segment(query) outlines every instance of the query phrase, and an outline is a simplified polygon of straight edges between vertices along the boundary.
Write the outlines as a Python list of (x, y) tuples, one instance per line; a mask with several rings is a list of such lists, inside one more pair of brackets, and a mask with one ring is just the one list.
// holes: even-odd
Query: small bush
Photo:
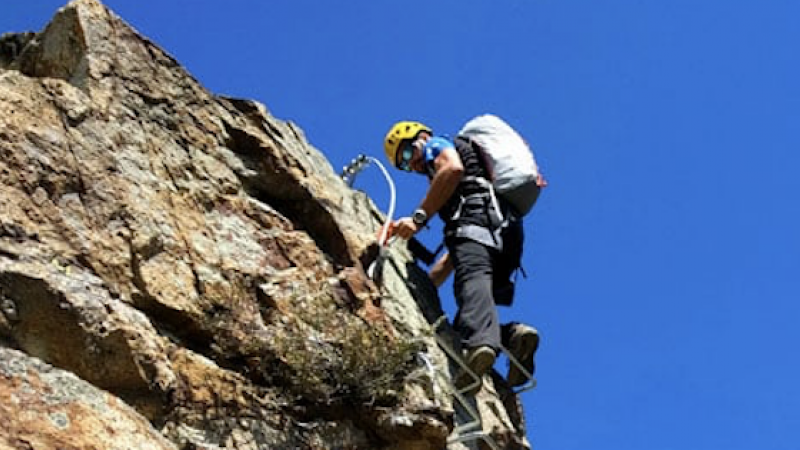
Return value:
[(279, 327), (272, 344), (275, 355), (286, 367), (282, 377), (296, 395), (312, 401), (392, 404), (396, 403), (402, 390), (404, 380), (413, 368), (416, 346), (389, 336), (386, 332), (344, 309), (338, 308), (332, 298), (323, 297), (306, 302), (295, 317), (285, 316), (281, 318)]

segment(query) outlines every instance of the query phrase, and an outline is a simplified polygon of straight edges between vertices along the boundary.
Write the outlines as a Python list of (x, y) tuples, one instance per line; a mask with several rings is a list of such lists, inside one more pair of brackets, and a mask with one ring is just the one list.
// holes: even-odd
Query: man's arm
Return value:
[(435, 173), (425, 197), (420, 206), (430, 217), (437, 213), (444, 205), (454, 193), (463, 176), (464, 168), (460, 157), (455, 148), (450, 147), (441, 151), (434, 161)]
[(429, 276), (434, 285), (438, 288), (443, 284), (452, 272), (454, 267), (451, 259), (449, 253), (445, 253), (432, 267), (429, 272)]
[[(455, 148), (450, 147), (442, 150), (434, 161), (435, 173), (425, 197), (420, 206), (430, 218), (437, 213), (455, 191), (462, 178), (464, 169), (462, 162)], [(410, 239), (419, 229), (419, 227), (409, 216), (396, 220), (394, 234), (404, 239)]]

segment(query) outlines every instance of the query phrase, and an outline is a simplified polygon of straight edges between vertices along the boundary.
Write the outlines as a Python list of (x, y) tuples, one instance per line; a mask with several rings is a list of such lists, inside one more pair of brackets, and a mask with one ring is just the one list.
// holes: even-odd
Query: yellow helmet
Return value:
[(396, 157), (400, 145), (403, 140), (415, 138), (420, 131), (425, 131), (432, 134), (432, 130), (422, 123), (410, 121), (402, 121), (395, 124), (386, 135), (384, 142), (385, 153), (393, 166), (397, 166)]

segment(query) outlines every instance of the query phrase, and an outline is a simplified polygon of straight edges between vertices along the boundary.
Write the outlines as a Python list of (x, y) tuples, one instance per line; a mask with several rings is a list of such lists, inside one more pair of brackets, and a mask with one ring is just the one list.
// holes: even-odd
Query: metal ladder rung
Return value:
[(482, 429), (482, 421), (479, 414), (469, 403), (465, 398), (464, 394), (474, 388), (479, 386), (482, 381), (463, 360), (451, 346), (442, 338), (436, 332), (442, 323), (446, 321), (446, 315), (442, 315), (433, 325), (434, 332), (437, 343), (450, 360), (454, 361), (461, 369), (466, 371), (474, 381), (469, 385), (459, 390), (452, 384), (452, 379), (448, 374), (444, 374), (442, 370), (437, 370), (440, 377), (452, 388), (456, 401), (466, 413), (471, 420), (465, 424), (455, 427), (451, 433), (451, 437), (447, 441), (448, 444), (481, 440), (494, 450), (500, 450), (495, 440)]
[(482, 380), (466, 363), (460, 355), (448, 344), (440, 337), (437, 334), (436, 339), (438, 344), (451, 360), (455, 362), (460, 368), (468, 374), (473, 381), (465, 387), (458, 389), (450, 382), (450, 384), (453, 388), (453, 391), (461, 395), (471, 391), (482, 384)]
[[(448, 384), (453, 391), (456, 401), (469, 417), (470, 421), (465, 424), (454, 427), (446, 443), (450, 444), (481, 440), (494, 450), (500, 450), (495, 440), (482, 429), (482, 421), (480, 416), (465, 398), (463, 393), (455, 388), (451, 381), (451, 377), (440, 369), (435, 369), (438, 376)], [(454, 350), (437, 336), (437, 342), (440, 346), (450, 358), (455, 354)], [(461, 358), (453, 359), (461, 366), (467, 369), (471, 373), (473, 377), (478, 378), (463, 362)], [(436, 367), (431, 364), (430, 367)]]
[[(465, 424), (455, 427), (450, 435), (456, 435), (447, 440), (448, 444), (481, 439), (494, 449), (498, 448), (496, 442), (482, 430), (480, 416), (464, 397), (462, 393), (456, 390), (450, 381), (449, 375), (444, 373), (444, 371), (436, 367), (425, 352), (420, 352), (419, 355), (428, 370), (428, 376), (434, 391), (434, 395), (440, 395), (441, 393), (436, 382), (435, 376), (452, 388), (457, 402), (470, 418), (470, 421)], [(449, 353), (453, 350), (445, 344), (446, 348), (445, 352)], [(440, 405), (437, 399), (437, 405)]]
[(527, 381), (520, 388), (516, 389), (511, 389), (515, 396), (533, 389), (537, 386), (537, 381), (533, 376), (518, 360), (506, 347), (501, 344), (500, 349), (506, 356), (509, 360), (509, 362), (515, 366), (519, 370), (520, 370)]
[[(533, 376), (506, 347), (500, 344), (500, 350), (508, 358), (510, 363), (520, 370), (527, 381), (521, 388), (511, 391), (516, 395), (534, 389), (537, 385), (537, 381)], [(462, 390), (462, 392), (468, 392), (472, 388), (477, 387), (481, 380), (466, 364), (462, 358), (458, 357), (453, 349), (448, 346), (444, 346), (441, 339), (437, 334), (437, 340), (441, 346), (445, 351), (461, 368), (466, 370), (474, 382)], [(435, 333), (447, 319), (446, 315), (442, 315), (431, 325)]]

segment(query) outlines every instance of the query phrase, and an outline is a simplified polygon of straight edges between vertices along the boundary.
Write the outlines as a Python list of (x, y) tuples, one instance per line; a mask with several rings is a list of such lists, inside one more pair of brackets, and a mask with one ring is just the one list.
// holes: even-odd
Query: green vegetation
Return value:
[(379, 324), (372, 324), (337, 304), (332, 296), (322, 295), (297, 304), (296, 316), (284, 316), (277, 320), (279, 329), (271, 343), (272, 350), (280, 363), (283, 380), (297, 396), (317, 402), (332, 403), (375, 403), (389, 405), (396, 403), (401, 393), (404, 379), (413, 369), (416, 346), (389, 335)]

